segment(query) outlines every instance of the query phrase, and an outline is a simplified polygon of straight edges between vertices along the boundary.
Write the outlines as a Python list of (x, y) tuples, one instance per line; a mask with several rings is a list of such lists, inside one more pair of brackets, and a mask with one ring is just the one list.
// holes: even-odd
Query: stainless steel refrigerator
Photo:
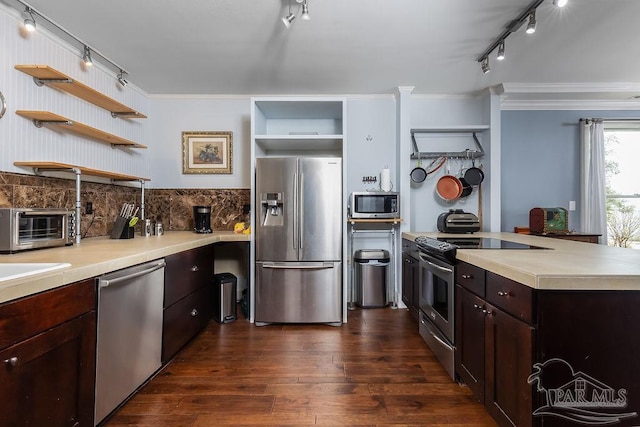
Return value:
[(342, 160), (337, 158), (289, 157), (285, 158), (260, 158), (256, 160), (256, 220), (255, 228), (256, 248), (255, 320), (257, 325), (272, 323), (321, 323), (340, 324), (342, 320), (342, 209)]

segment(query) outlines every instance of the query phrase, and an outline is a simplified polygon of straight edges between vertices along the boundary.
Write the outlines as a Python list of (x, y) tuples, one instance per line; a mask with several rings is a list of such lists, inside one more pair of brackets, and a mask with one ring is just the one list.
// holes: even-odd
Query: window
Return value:
[(605, 122), (604, 130), (605, 142), (606, 203), (608, 244), (612, 246), (628, 247), (640, 250), (640, 123), (632, 122)]

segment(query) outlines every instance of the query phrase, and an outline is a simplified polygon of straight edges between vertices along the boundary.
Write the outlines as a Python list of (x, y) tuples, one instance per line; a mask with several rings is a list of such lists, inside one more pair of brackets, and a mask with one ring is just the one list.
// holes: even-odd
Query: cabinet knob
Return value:
[(18, 358), (14, 356), (15, 357), (8, 358), (10, 359), (5, 359), (4, 362), (7, 365), (12, 366), (16, 366), (18, 362)]
[(199, 269), (197, 265), (193, 265), (190, 269), (192, 272), (196, 272), (200, 270)]
[(476, 304), (474, 304), (473, 307), (477, 310), (482, 310), (482, 307), (480, 305)]
[(468, 274), (462, 274), (462, 278), (465, 279), (467, 279), (468, 280), (473, 278), (473, 276)]
[(499, 291), (496, 293), (500, 296), (510, 296), (510, 292), (508, 291)]
[(482, 309), (483, 314), (488, 315), (493, 315), (494, 313), (490, 310), (483, 309), (483, 311)]
[(193, 309), (192, 310), (190, 314), (192, 317), (196, 317), (198, 314), (197, 308), (196, 310), (195, 308)]

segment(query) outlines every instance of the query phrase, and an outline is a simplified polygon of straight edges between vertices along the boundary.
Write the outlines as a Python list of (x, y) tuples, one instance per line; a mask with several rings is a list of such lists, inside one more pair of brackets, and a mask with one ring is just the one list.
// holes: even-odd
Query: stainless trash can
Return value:
[(355, 301), (357, 305), (364, 308), (383, 307), (388, 304), (387, 297), (387, 271), (390, 260), (388, 251), (379, 249), (363, 249), (355, 251), (354, 255), (355, 269)]
[(236, 307), (237, 309), (236, 298), (237, 280), (236, 276), (230, 273), (220, 273), (214, 275), (214, 303), (213, 316), (216, 321), (220, 323), (228, 323), (236, 320), (237, 316)]

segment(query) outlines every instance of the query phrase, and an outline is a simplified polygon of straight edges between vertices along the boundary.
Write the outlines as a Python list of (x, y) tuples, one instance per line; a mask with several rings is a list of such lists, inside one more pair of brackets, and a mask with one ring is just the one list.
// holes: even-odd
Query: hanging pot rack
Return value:
[[(466, 129), (459, 129), (451, 128), (449, 129), (411, 129), (411, 135), (413, 148), (413, 152), (411, 155), (411, 159), (434, 159), (444, 157), (458, 159), (470, 159), (472, 160), (484, 157), (484, 151), (476, 135), (477, 132), (485, 129), (480, 128)], [(467, 149), (463, 151), (453, 152), (420, 152), (418, 148), (415, 136), (417, 134), (423, 134), (426, 133), (471, 133), (475, 144), (477, 148), (476, 150)]]

